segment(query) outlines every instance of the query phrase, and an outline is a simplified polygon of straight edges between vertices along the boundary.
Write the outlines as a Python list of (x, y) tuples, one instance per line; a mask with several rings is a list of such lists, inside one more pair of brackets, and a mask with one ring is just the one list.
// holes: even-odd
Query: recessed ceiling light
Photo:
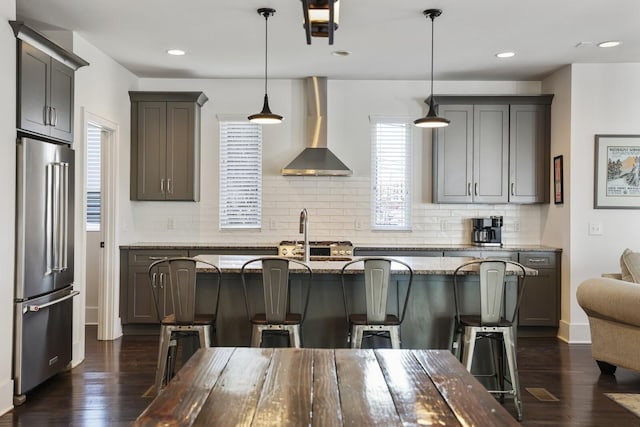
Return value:
[(347, 56), (351, 55), (352, 52), (344, 50), (343, 50), (332, 51), (332, 55), (337, 56)]
[(185, 51), (177, 49), (171, 49), (167, 51), (168, 54), (176, 56), (180, 56), (185, 55)]
[(500, 52), (502, 53), (497, 53), (495, 56), (499, 58), (509, 58), (515, 56), (515, 53), (513, 52)]
[(620, 45), (622, 43), (619, 41), (603, 41), (605, 42), (598, 43), (598, 47), (606, 48), (611, 47), (615, 47)]

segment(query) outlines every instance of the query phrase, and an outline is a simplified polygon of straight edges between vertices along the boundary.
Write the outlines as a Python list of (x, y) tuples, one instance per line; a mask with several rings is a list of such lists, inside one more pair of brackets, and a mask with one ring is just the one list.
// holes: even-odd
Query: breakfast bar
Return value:
[[(402, 348), (448, 349), (450, 345), (453, 332), (455, 311), (452, 274), (457, 267), (472, 258), (456, 257), (398, 257), (414, 268), (414, 277), (405, 320), (402, 326)], [(291, 269), (291, 311), (302, 310), (304, 305), (305, 286), (311, 285), (311, 296), (302, 332), (304, 346), (318, 348), (339, 348), (347, 345), (347, 326), (344, 312), (340, 272), (345, 261), (311, 261), (313, 276), (310, 282), (293, 263)], [(240, 276), (240, 269), (244, 263), (256, 256), (226, 255), (200, 255), (196, 257), (217, 264), (223, 273), (218, 314), (216, 325), (218, 346), (246, 346), (250, 341), (250, 325), (247, 318)], [(198, 289), (197, 312), (207, 312), (213, 305), (215, 279), (208, 269), (203, 267), (198, 270)], [(469, 286), (467, 291), (466, 284), (477, 284), (478, 278), (477, 271), (464, 271), (461, 280), (461, 306), (470, 309), (478, 306), (477, 286)], [(391, 307), (396, 307), (398, 300), (403, 298), (407, 290), (408, 278), (405, 270), (395, 269), (392, 263), (392, 277), (389, 294)], [(516, 303), (518, 293), (517, 278), (514, 270), (508, 270), (508, 284), (505, 297), (508, 309)], [(250, 293), (258, 299), (261, 291), (260, 263), (248, 271), (254, 273), (248, 282)], [(344, 281), (353, 283), (361, 271), (350, 267)], [(527, 268), (527, 275), (536, 275), (536, 270)]]

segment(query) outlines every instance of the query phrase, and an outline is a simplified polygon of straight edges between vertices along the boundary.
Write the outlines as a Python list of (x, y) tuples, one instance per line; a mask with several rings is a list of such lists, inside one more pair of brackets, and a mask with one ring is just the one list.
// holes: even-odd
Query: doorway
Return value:
[(116, 232), (117, 224), (116, 207), (117, 178), (118, 138), (119, 126), (115, 123), (94, 114), (85, 111), (83, 117), (83, 128), (85, 143), (85, 166), (84, 205), (82, 222), (86, 231), (84, 244), (85, 290), (84, 307), (81, 307), (79, 327), (83, 329), (86, 324), (97, 324), (97, 336), (99, 340), (112, 340), (122, 335), (122, 330), (118, 313), (118, 282), (119, 272)]

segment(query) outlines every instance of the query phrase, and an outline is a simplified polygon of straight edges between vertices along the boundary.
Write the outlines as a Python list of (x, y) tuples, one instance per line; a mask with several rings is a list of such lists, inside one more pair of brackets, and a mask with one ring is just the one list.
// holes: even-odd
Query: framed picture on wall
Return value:
[(605, 135), (595, 134), (595, 143), (594, 209), (640, 209), (640, 135)]
[(553, 161), (554, 171), (554, 204), (563, 204), (563, 155), (558, 156), (554, 157)]

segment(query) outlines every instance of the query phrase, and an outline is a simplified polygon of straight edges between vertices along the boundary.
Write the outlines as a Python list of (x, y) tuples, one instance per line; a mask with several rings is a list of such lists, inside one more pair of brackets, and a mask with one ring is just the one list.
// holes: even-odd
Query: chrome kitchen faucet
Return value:
[(303, 208), (300, 214), (300, 218), (299, 233), (304, 233), (304, 262), (309, 265), (310, 259), (310, 249), (308, 231), (308, 213), (306, 208)]

